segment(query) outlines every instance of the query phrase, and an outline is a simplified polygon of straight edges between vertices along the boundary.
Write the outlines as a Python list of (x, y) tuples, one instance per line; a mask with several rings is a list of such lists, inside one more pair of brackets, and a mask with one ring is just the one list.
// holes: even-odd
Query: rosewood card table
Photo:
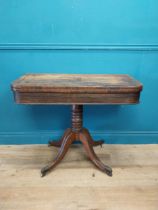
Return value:
[(12, 85), (12, 89), (14, 93), (14, 97), (17, 104), (30, 104), (34, 105), (43, 104), (67, 104), (72, 105), (72, 126), (66, 130), (62, 138), (58, 141), (50, 141), (48, 146), (54, 146), (59, 148), (58, 154), (53, 162), (45, 166), (41, 171), (41, 176), (43, 176), (52, 169), (62, 160), (69, 148), (72, 143), (77, 140), (81, 141), (89, 158), (97, 168), (106, 173), (107, 175), (112, 176), (112, 170), (109, 166), (105, 165), (101, 162), (97, 156), (94, 151), (93, 146), (102, 145), (104, 141), (100, 140), (98, 141), (94, 141), (91, 136), (88, 130), (82, 126), (83, 122), (82, 120), (83, 104), (91, 104), (89, 105), (97, 104), (137, 104), (139, 100), (140, 93), (142, 89), (142, 84), (133, 78), (127, 75), (91, 74), (27, 74), (15, 81)]

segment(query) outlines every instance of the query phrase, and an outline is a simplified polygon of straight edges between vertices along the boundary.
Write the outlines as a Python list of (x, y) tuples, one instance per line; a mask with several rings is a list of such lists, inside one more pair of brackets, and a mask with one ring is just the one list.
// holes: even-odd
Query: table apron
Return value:
[(23, 104), (135, 104), (139, 102), (140, 92), (128, 93), (101, 93), (76, 93), (78, 94), (70, 93), (66, 93), (38, 92), (20, 92), (14, 91), (14, 96), (16, 103)]

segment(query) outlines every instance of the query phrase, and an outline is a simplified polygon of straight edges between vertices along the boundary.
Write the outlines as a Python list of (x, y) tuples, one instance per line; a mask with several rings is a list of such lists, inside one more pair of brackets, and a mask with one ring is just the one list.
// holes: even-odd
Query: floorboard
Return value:
[(105, 145), (102, 147), (96, 147), (95, 150), (101, 160), (113, 168), (113, 177), (109, 177), (96, 169), (87, 158), (81, 145), (73, 145), (63, 161), (53, 171), (43, 178), (40, 177), (40, 168), (53, 159), (57, 153), (57, 148), (49, 147), (46, 145), (16, 145), (12, 146), (0, 145), (0, 210), (158, 210), (158, 145)]

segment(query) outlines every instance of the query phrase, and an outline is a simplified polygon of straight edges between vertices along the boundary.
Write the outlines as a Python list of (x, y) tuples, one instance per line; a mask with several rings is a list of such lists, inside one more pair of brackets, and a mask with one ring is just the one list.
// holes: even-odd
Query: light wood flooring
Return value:
[(104, 145), (102, 149), (100, 146), (95, 148), (95, 150), (101, 160), (113, 168), (113, 177), (109, 177), (96, 169), (87, 158), (81, 145), (76, 145), (72, 146), (65, 158), (51, 173), (42, 178), (40, 176), (40, 168), (54, 158), (57, 153), (57, 149), (46, 145), (26, 145), (6, 146), (0, 145), (0, 210), (158, 210), (158, 145)]

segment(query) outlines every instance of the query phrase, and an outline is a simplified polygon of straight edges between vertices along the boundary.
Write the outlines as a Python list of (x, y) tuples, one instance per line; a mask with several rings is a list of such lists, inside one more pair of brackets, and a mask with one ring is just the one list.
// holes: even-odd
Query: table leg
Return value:
[(80, 140), (82, 143), (86, 151), (88, 156), (92, 162), (93, 162), (95, 166), (105, 173), (110, 176), (112, 176), (112, 169), (108, 166), (103, 164), (97, 156), (94, 151), (91, 143), (91, 139), (87, 138), (87, 136), (82, 132), (81, 131), (79, 136)]
[(70, 128), (66, 129), (66, 130), (63, 135), (61, 139), (58, 141), (50, 141), (48, 142), (48, 146), (61, 147), (63, 141), (66, 135), (68, 135), (71, 131), (71, 129)]
[(88, 156), (95, 166), (103, 172), (110, 176), (112, 176), (112, 169), (108, 166), (103, 164), (99, 159), (95, 153), (93, 149), (93, 146), (102, 145), (104, 141), (102, 140), (98, 141), (94, 141), (91, 136), (88, 130), (88, 129), (82, 127), (83, 117), (82, 115), (83, 107), (82, 105), (73, 105), (72, 108), (72, 128), (67, 129), (64, 134), (62, 138), (58, 141), (52, 141), (48, 144), (51, 146), (61, 147), (59, 149), (59, 150), (58, 154), (54, 161), (43, 168), (42, 167), (41, 173), (41, 177), (45, 176), (46, 173), (54, 168), (64, 157), (68, 150), (70, 146), (73, 142), (78, 140), (81, 141), (86, 151)]
[(83, 127), (82, 132), (86, 137), (88, 140), (89, 138), (89, 142), (90, 142), (92, 146), (96, 146), (100, 145), (102, 147), (103, 142), (104, 144), (104, 140), (100, 140), (94, 141), (89, 132), (88, 129), (84, 128)]
[(54, 161), (51, 163), (47, 165), (41, 169), (41, 175), (42, 177), (45, 176), (46, 173), (54, 168), (64, 157), (73, 141), (75, 137), (74, 133), (71, 132), (65, 135), (58, 153)]

